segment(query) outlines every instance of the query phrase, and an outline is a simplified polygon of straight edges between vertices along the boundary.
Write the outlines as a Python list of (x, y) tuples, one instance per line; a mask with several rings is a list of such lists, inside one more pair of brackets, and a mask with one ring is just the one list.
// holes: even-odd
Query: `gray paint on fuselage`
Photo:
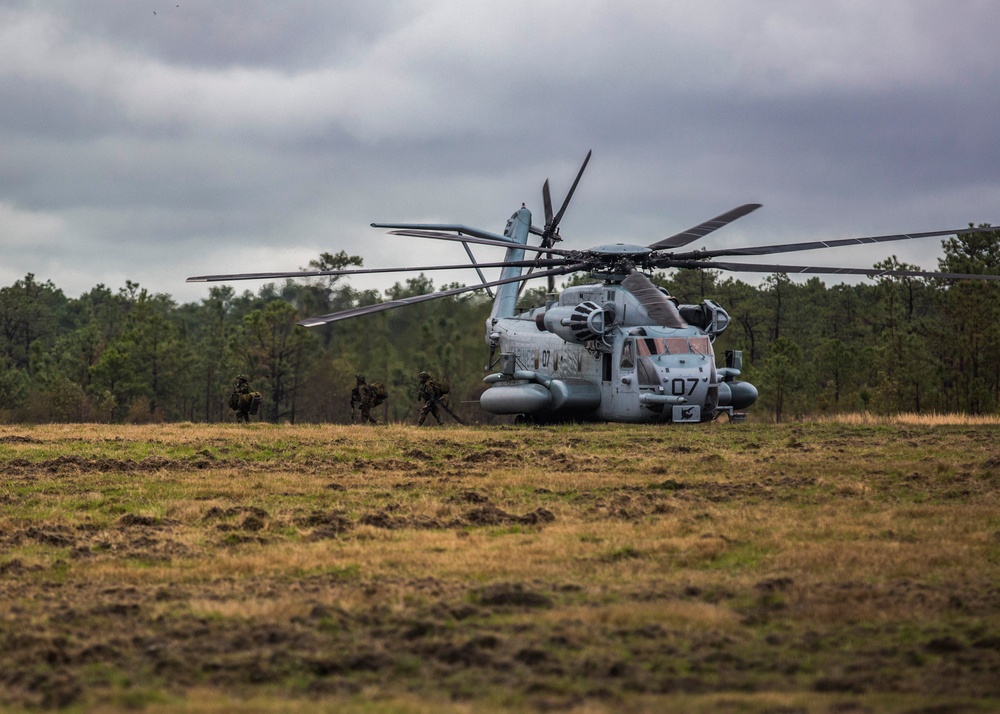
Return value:
[(547, 377), (579, 377), (600, 379), (600, 362), (592, 357), (583, 345), (577, 345), (566, 342), (556, 334), (539, 331), (533, 319), (507, 318), (499, 320), (493, 331), (500, 333), (500, 351), (504, 353), (513, 353), (516, 357), (519, 368), (534, 371)]
[(689, 405), (702, 406), (706, 401), (710, 387), (716, 383), (714, 356), (691, 353), (654, 355), (647, 357), (659, 381), (658, 385), (639, 384), (638, 355), (634, 355), (632, 368), (622, 368), (622, 351), (627, 341), (638, 339), (705, 337), (705, 333), (694, 327), (675, 329), (644, 325), (644, 338), (628, 335), (632, 328), (617, 328), (606, 337), (613, 346), (610, 352), (611, 366), (611, 380), (603, 381), (602, 352), (591, 353), (585, 346), (567, 342), (557, 335), (538, 330), (533, 316), (541, 310), (533, 310), (515, 317), (499, 320), (493, 328), (499, 335), (500, 351), (516, 355), (518, 367), (551, 378), (579, 377), (591, 381), (600, 388), (602, 396), (601, 406), (589, 416), (601, 419), (631, 422), (665, 421), (670, 419), (671, 405), (666, 405), (660, 410), (642, 405), (638, 399), (641, 392), (684, 397)]

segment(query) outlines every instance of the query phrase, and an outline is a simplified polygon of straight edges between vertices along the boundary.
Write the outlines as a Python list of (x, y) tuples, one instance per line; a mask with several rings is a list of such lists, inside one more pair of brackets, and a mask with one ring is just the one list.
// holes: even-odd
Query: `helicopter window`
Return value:
[(707, 337), (694, 337), (690, 339), (691, 351), (696, 354), (707, 356), (714, 356), (710, 339)]
[(665, 338), (667, 354), (685, 354), (689, 352), (688, 344), (686, 338), (679, 337), (677, 338)]
[(624, 341), (621, 355), (620, 368), (630, 370), (634, 368), (635, 364), (635, 341), (631, 339), (628, 339)]
[(667, 348), (662, 338), (647, 338), (637, 340), (638, 356), (647, 356), (667, 353)]

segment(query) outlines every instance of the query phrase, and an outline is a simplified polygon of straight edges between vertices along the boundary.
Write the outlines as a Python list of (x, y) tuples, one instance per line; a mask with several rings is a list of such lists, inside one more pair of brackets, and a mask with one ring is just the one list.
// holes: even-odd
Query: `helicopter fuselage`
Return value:
[(756, 391), (749, 383), (732, 381), (738, 370), (717, 368), (710, 333), (694, 325), (672, 328), (651, 324), (644, 308), (629, 291), (614, 283), (571, 287), (563, 292), (558, 302), (510, 317), (491, 319), (487, 325), (487, 341), (494, 353), (499, 350), (501, 371), (485, 378), (491, 386), (481, 397), (481, 407), (492, 413), (521, 415), (530, 420), (597, 420), (631, 422), (699, 422), (711, 420), (721, 412), (748, 406), (756, 399)]

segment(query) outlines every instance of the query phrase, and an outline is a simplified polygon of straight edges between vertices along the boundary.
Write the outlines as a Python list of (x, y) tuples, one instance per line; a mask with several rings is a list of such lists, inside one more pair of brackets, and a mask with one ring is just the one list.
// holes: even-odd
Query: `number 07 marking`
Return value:
[(674, 396), (689, 396), (694, 393), (698, 383), (698, 379), (694, 378), (689, 378), (685, 379), (681, 378), (676, 378), (671, 381), (671, 391)]

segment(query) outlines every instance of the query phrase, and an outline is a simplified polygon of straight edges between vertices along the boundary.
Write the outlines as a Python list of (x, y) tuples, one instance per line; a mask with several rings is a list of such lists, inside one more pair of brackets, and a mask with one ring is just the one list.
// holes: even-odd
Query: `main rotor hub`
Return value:
[(632, 244), (619, 243), (595, 247), (586, 252), (596, 256), (607, 257), (614, 257), (633, 258), (637, 256), (644, 256), (654, 252), (648, 247)]

